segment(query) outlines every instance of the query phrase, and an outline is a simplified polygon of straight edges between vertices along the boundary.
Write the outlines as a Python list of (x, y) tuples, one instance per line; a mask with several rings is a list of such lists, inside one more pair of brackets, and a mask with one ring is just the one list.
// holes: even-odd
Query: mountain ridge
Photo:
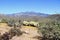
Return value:
[(45, 16), (43, 17), (50, 15), (48, 14), (41, 13), (35, 12), (20, 12), (20, 13), (8, 14), (8, 16)]

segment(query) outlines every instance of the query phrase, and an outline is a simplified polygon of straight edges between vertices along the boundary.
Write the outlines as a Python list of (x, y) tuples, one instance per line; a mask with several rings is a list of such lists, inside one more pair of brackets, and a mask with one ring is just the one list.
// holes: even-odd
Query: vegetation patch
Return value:
[(52, 21), (52, 22), (41, 24), (38, 28), (39, 31), (37, 32), (41, 32), (43, 36), (41, 40), (60, 40), (60, 22), (58, 21)]

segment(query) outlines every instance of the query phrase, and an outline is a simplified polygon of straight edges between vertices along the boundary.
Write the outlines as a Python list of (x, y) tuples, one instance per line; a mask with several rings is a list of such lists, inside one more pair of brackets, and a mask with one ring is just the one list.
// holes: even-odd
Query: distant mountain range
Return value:
[(7, 14), (0, 14), (0, 19), (8, 19), (9, 21), (9, 19), (22, 20), (39, 20), (42, 19), (40, 20), (44, 19), (45, 16), (46, 18), (49, 14), (40, 13), (34, 12), (21, 12), (19, 13)]
[(6, 16), (45, 16), (43, 17), (50, 15), (48, 14), (41, 13), (33, 12), (21, 12), (19, 13), (9, 14)]
[(36, 20), (40, 19), (41, 19), (41, 20), (45, 18), (54, 19), (60, 20), (60, 14), (55, 14), (51, 15), (43, 13), (31, 12), (22, 12), (18, 13), (8, 14), (0, 14), (0, 19), (5, 18), (9, 19), (7, 18), (11, 19), (10, 18), (14, 19), (13, 18), (17, 20), (18, 19), (24, 19), (22, 20), (27, 19), (25, 20), (30, 19), (36, 19), (34, 20), (38, 19)]

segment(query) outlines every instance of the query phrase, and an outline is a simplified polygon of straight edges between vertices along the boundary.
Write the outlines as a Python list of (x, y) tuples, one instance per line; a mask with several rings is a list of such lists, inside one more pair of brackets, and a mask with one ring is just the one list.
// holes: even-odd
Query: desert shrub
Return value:
[(7, 26), (13, 27), (11, 26), (16, 27), (21, 27), (22, 23), (21, 24), (21, 20), (17, 21), (13, 20), (9, 20), (7, 24), (9, 25)]
[(6, 23), (8, 24), (8, 26), (12, 27), (14, 24), (11, 22)]
[(8, 20), (7, 24), (9, 24), (7, 25), (11, 27), (14, 26), (15, 22), (15, 21), (16, 20)]
[(39, 32), (41, 32), (43, 36), (42, 39), (43, 40), (60, 40), (60, 23), (57, 21), (52, 21), (54, 22), (46, 23), (45, 24), (43, 23), (44, 24), (39, 27)]
[(9, 34), (7, 32), (5, 33), (1, 36), (2, 39), (0, 40), (9, 40)]
[(8, 31), (10, 32), (7, 32), (2, 35), (0, 35), (0, 40), (8, 40), (17, 35), (18, 36), (22, 35), (22, 33), (20, 29), (16, 28), (12, 28)]
[(5, 32), (3, 35), (0, 35), (0, 40), (9, 40), (10, 38), (9, 37), (9, 33)]
[(19, 26), (21, 26), (23, 24), (21, 20), (19, 20)]
[(22, 35), (22, 31), (21, 33), (20, 29), (14, 28), (12, 28), (9, 32), (12, 37), (16, 35), (18, 36)]
[(3, 19), (2, 18), (1, 23), (7, 23), (7, 19)]

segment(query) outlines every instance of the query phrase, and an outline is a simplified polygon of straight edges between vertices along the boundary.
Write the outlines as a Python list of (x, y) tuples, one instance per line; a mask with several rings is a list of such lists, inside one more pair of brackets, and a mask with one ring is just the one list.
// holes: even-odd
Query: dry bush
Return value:
[[(39, 28), (39, 32), (41, 32), (43, 36), (42, 39), (43, 40), (60, 40), (60, 22), (58, 21), (52, 21), (54, 22), (42, 24)], [(39, 40), (40, 40), (40, 39), (39, 38)]]
[(14, 28), (12, 28), (9, 32), (11, 36), (15, 36), (16, 35), (18, 36), (22, 35), (22, 31), (21, 33), (20, 29)]

